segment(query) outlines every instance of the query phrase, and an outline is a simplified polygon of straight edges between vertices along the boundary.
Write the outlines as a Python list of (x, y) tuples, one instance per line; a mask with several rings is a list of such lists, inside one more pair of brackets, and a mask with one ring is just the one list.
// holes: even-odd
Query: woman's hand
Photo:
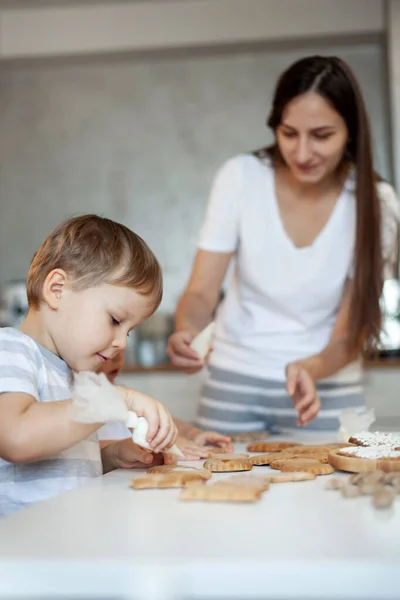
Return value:
[(286, 368), (286, 388), (287, 392), (292, 398), (299, 415), (297, 425), (306, 425), (314, 419), (318, 413), (321, 407), (321, 403), (317, 393), (315, 383), (306, 369), (300, 363), (294, 362), (288, 364)]
[(186, 330), (180, 330), (171, 335), (168, 342), (167, 353), (173, 365), (178, 367), (186, 373), (191, 374), (198, 372), (204, 367), (205, 362), (199, 358), (198, 353), (189, 346), (196, 334), (193, 332)]

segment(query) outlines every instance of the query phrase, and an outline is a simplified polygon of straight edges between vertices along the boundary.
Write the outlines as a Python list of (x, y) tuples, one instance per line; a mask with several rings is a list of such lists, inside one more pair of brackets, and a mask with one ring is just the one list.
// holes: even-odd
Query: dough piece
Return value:
[(356, 485), (360, 484), (363, 480), (364, 474), (360, 473), (355, 473), (349, 477), (348, 482), (352, 485)]
[(247, 471), (251, 470), (253, 465), (249, 459), (217, 459), (208, 459), (203, 463), (203, 467), (208, 470), (212, 472), (220, 472)]
[(200, 359), (203, 360), (205, 359), (210, 350), (214, 333), (215, 327), (215, 322), (213, 321), (196, 336), (192, 341), (190, 347), (195, 350), (198, 354)]
[(301, 458), (296, 459), (283, 459), (279, 461), (279, 466), (275, 467), (276, 461), (270, 465), (272, 468), (278, 468), (283, 472), (297, 471), (310, 472), (316, 475), (324, 475), (329, 474), (334, 472), (334, 468), (328, 464), (323, 464), (318, 461), (311, 459)]
[(354, 485), (346, 484), (340, 490), (343, 497), (348, 498), (352, 498), (360, 496), (361, 493), (359, 487)]
[(303, 481), (312, 480), (316, 479), (316, 475), (309, 472), (305, 472), (298, 471), (294, 472), (281, 472), (266, 476), (269, 482), (275, 484), (275, 483), (294, 482), (298, 482)]
[(381, 509), (390, 508), (394, 500), (395, 496), (394, 492), (387, 488), (382, 487), (375, 491), (372, 500), (373, 507), (377, 509)]
[(400, 480), (400, 473), (392, 472), (388, 472), (390, 473), (385, 473), (383, 478), (382, 483), (388, 485), (392, 485), (398, 480)]
[(135, 489), (168, 488), (180, 488), (192, 485), (205, 484), (205, 479), (199, 474), (189, 471), (170, 471), (172, 472), (147, 474), (143, 476), (131, 479), (131, 487)]
[(365, 484), (369, 485), (375, 485), (379, 483), (382, 483), (385, 477), (385, 473), (381, 470), (377, 470), (370, 473), (365, 474), (363, 477), (361, 482), (364, 486)]
[(373, 495), (382, 487), (375, 483), (361, 482), (358, 486), (362, 495)]
[(288, 448), (294, 447), (299, 445), (293, 442), (253, 442), (248, 445), (246, 449), (250, 452), (258, 452), (262, 453), (273, 452), (279, 452)]
[(326, 484), (325, 489), (330, 490), (341, 490), (344, 485), (345, 485), (345, 481), (340, 478), (337, 477), (328, 479)]
[(253, 486), (248, 486), (217, 483), (215, 484), (200, 486), (193, 486), (182, 491), (180, 495), (180, 499), (186, 501), (224, 502), (245, 503), (255, 502), (261, 499), (261, 491)]

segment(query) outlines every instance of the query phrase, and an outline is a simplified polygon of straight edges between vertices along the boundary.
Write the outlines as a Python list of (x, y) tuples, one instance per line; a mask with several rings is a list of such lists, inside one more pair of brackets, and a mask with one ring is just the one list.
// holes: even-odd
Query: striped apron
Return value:
[[(203, 429), (214, 430), (224, 433), (246, 432), (266, 429), (270, 431), (295, 428), (298, 416), (292, 400), (285, 390), (285, 382), (264, 379), (210, 366), (208, 377), (203, 387), (198, 408), (197, 424)], [(316, 385), (319, 397), (322, 405), (319, 414), (311, 423), (303, 428), (307, 430), (337, 430), (339, 426), (339, 414), (343, 409), (364, 406), (364, 395), (361, 381), (349, 383), (320, 381)]]

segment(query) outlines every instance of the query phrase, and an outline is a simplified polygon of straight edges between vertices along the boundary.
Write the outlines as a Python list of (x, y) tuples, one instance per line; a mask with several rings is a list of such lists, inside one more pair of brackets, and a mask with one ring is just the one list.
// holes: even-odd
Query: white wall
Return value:
[(147, 240), (161, 261), (165, 278), (165, 308), (172, 310), (188, 275), (211, 181), (218, 166), (233, 153), (254, 149), (270, 141), (271, 137), (264, 124), (276, 78), (292, 61), (308, 53), (338, 53), (353, 66), (363, 88), (372, 119), (377, 165), (385, 176), (389, 174), (389, 144), (384, 57), (380, 45), (372, 43), (358, 46), (327, 47), (323, 45), (293, 49), (248, 50), (140, 57), (54, 61), (39, 63), (3, 63), (0, 70), (0, 281), (24, 277), (33, 252), (57, 222), (74, 213), (99, 212), (127, 224)]
[(384, 0), (158, 0), (126, 1), (109, 0), (72, 2), (55, 0), (40, 1), (30, 0), (13, 0), (0, 3), (0, 57), (47, 56), (103, 52), (114, 52), (160, 48), (182, 48), (214, 45), (235, 44), (239, 42), (270, 41), (286, 39), (306, 39), (321, 38), (334, 35), (353, 36), (368, 33), (378, 33), (384, 31)]

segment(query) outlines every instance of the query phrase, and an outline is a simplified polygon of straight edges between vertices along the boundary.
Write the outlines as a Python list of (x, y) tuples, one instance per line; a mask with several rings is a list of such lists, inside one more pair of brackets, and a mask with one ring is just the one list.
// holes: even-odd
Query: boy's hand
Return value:
[(149, 424), (147, 440), (155, 453), (161, 452), (174, 444), (177, 436), (177, 429), (173, 420), (167, 408), (160, 402), (154, 398), (144, 393), (131, 389), (120, 386), (117, 386), (120, 391), (123, 395), (127, 408), (137, 413), (138, 416), (142, 416), (146, 418)]
[(287, 365), (286, 370), (286, 389), (288, 394), (292, 397), (294, 405), (298, 412), (299, 417), (296, 425), (306, 425), (314, 419), (318, 413), (321, 407), (321, 403), (317, 393), (316, 387), (314, 382), (307, 370), (299, 363), (294, 362)]
[(130, 437), (122, 440), (116, 441), (106, 445), (106, 447), (102, 449), (103, 465), (104, 463), (104, 452), (107, 457), (107, 471), (120, 468), (126, 469), (145, 468), (152, 466), (163, 464), (163, 458), (161, 454), (156, 455), (149, 451), (135, 444)]
[(142, 448), (134, 443), (130, 437), (119, 441), (115, 443), (115, 448), (116, 468), (127, 468), (131, 469), (136, 468), (148, 468), (151, 466), (163, 464), (162, 454), (157, 455), (148, 450)]
[(215, 446), (223, 448), (228, 452), (233, 452), (233, 446), (231, 438), (228, 436), (223, 435), (217, 432), (211, 431), (200, 431), (193, 439), (194, 443), (199, 446)]

